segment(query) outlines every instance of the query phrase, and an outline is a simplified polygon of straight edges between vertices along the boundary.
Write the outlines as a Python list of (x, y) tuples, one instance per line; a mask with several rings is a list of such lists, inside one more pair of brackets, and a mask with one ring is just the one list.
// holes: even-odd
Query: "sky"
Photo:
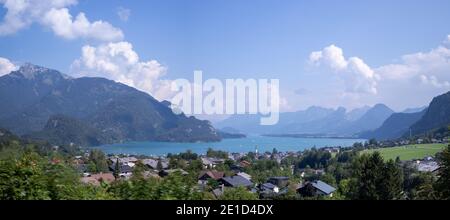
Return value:
[(320, 0), (309, 1), (295, 0), (125, 0), (0, 0), (0, 75), (7, 74), (23, 63), (27, 62), (59, 70), (74, 77), (91, 76), (105, 77), (134, 87), (147, 92), (161, 100), (169, 98), (170, 81), (180, 78), (192, 79), (194, 70), (202, 70), (205, 78), (232, 79), (267, 78), (280, 80), (282, 111), (294, 111), (304, 109), (312, 105), (336, 108), (342, 106), (350, 109), (382, 102), (397, 111), (427, 105), (435, 96), (450, 91), (450, 1), (446, 0), (369, 0), (365, 1), (349, 0), (330, 1)]

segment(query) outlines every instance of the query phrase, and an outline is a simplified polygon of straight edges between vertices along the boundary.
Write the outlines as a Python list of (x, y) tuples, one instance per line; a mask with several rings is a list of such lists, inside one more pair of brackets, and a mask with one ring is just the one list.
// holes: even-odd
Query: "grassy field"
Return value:
[(421, 159), (427, 156), (433, 156), (437, 153), (442, 151), (448, 144), (422, 144), (420, 145), (409, 145), (397, 147), (389, 148), (383, 148), (363, 151), (363, 153), (372, 153), (376, 151), (380, 152), (384, 159), (387, 160), (391, 159), (395, 160), (398, 155), (402, 161), (406, 160)]

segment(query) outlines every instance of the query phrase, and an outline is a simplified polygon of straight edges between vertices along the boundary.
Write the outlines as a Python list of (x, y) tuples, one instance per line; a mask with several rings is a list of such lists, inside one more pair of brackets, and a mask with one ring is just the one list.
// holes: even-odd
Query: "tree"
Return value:
[(119, 160), (117, 157), (114, 170), (113, 174), (116, 180), (118, 180), (120, 177), (120, 165)]
[(192, 199), (199, 195), (195, 195), (197, 192), (193, 188), (193, 183), (185, 179), (179, 171), (177, 171), (164, 178), (161, 184), (158, 188), (159, 199), (166, 200), (187, 200)]
[(0, 200), (46, 200), (51, 199), (50, 194), (47, 188), (47, 183), (44, 174), (43, 164), (44, 162), (36, 153), (26, 153), (15, 158), (6, 158), (0, 162)]
[(223, 194), (219, 199), (222, 200), (258, 200), (258, 196), (254, 193), (250, 192), (244, 187), (236, 187), (238, 188), (225, 189), (225, 190)]
[(98, 172), (107, 172), (108, 170), (108, 165), (107, 160), (105, 155), (102, 150), (96, 149), (92, 149), (89, 156), (89, 160), (94, 163), (96, 168), (95, 171)]
[(141, 161), (138, 161), (135, 165), (133, 169), (133, 174), (132, 178), (135, 179), (142, 179), (144, 178), (144, 174), (146, 167)]
[(163, 166), (161, 160), (162, 159), (158, 159), (158, 160), (157, 164), (156, 169), (159, 171), (163, 170)]
[(384, 169), (384, 173), (381, 185), (382, 189), (381, 193), (380, 198), (384, 200), (400, 199), (402, 198), (403, 190), (403, 175), (397, 164), (392, 160), (390, 160), (385, 164)]
[(403, 183), (402, 174), (397, 164), (391, 160), (385, 163), (379, 152), (376, 152), (371, 155), (362, 155), (354, 164), (354, 169), (352, 181), (350, 182), (352, 188), (349, 192), (349, 197), (353, 199), (370, 200), (385, 200), (400, 199), (402, 195)]
[(435, 188), (438, 192), (441, 199), (446, 199), (446, 200), (450, 199), (450, 144), (444, 151), (439, 154), (437, 158), (439, 163), (440, 169), (439, 167), (438, 173), (439, 171), (439, 177), (436, 183), (435, 184)]

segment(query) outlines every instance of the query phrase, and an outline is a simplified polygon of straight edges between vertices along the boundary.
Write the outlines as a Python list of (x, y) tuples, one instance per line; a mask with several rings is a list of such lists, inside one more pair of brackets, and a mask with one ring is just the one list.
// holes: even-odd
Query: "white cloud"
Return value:
[(129, 18), (131, 15), (131, 10), (123, 7), (119, 7), (117, 10), (117, 14), (121, 20), (125, 22), (129, 20)]
[(342, 49), (334, 45), (330, 45), (322, 50), (323, 51), (316, 51), (311, 53), (310, 58), (310, 62), (311, 62), (317, 65), (323, 64), (327, 65), (333, 69), (338, 71), (346, 68), (347, 66), (347, 62), (344, 57)]
[(420, 78), (422, 82), (422, 83), (433, 86), (437, 88), (439, 88), (450, 87), (450, 83), (447, 81), (443, 81), (439, 80), (434, 76), (429, 76), (421, 75)]
[(159, 100), (169, 99), (172, 94), (171, 90), (171, 81), (165, 80), (161, 80), (161, 78), (166, 72), (167, 68), (161, 65), (157, 60), (141, 61), (138, 55), (133, 49), (132, 43), (127, 42), (119, 42), (115, 43), (103, 44), (96, 47), (87, 45), (82, 48), (82, 56), (72, 64), (72, 72), (77, 76), (104, 77), (130, 86), (149, 93)]
[(0, 57), (0, 76), (2, 76), (8, 74), (13, 71), (17, 70), (19, 68), (9, 60), (5, 58)]
[(430, 83), (435, 79), (439, 79), (442, 81), (450, 81), (450, 49), (444, 46), (438, 46), (438, 47), (427, 52), (421, 52), (412, 54), (404, 55), (400, 63), (396, 64), (391, 64), (379, 67), (375, 71), (387, 80), (407, 80), (416, 79), (425, 84), (436, 86), (436, 83)]
[(56, 35), (67, 39), (86, 38), (104, 41), (119, 41), (123, 39), (123, 34), (121, 30), (104, 21), (98, 21), (90, 22), (84, 13), (79, 13), (74, 20), (70, 13), (68, 7), (78, 4), (78, 0), (0, 0), (0, 2), (7, 11), (0, 26), (0, 35), (4, 35), (13, 34), (29, 26), (34, 23), (38, 23), (51, 29)]
[(310, 56), (310, 62), (318, 66), (324, 66), (331, 69), (339, 74), (340, 78), (343, 79), (346, 86), (346, 91), (350, 93), (362, 93), (377, 94), (377, 81), (379, 80), (379, 76), (361, 59), (357, 57), (352, 57), (346, 60), (342, 49), (334, 45), (331, 45), (320, 51), (312, 52)]
[[(407, 54), (400, 57), (400, 61), (383, 65), (373, 68), (367, 65), (362, 59), (354, 57), (346, 59), (342, 49), (333, 45), (322, 50), (314, 52), (310, 54), (309, 62), (316, 65), (316, 67), (327, 67), (324, 70), (319, 72), (323, 74), (321, 79), (329, 82), (326, 86), (329, 93), (321, 98), (327, 103), (331, 103), (336, 100), (340, 103), (348, 102), (348, 105), (363, 104), (385, 103), (392, 107), (399, 109), (407, 107), (424, 105), (429, 103), (434, 96), (450, 91), (450, 34), (441, 45), (427, 51)], [(335, 76), (339, 77), (347, 87), (344, 91), (338, 83), (333, 84), (336, 80), (330, 77), (324, 78), (329, 70), (336, 72)], [(411, 94), (415, 94), (413, 98), (409, 98)], [(341, 96), (333, 95), (340, 93)]]

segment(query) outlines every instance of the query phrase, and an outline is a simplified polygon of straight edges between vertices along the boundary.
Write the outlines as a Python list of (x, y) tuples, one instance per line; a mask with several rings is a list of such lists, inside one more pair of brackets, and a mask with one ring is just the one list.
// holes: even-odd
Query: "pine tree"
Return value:
[(381, 188), (380, 197), (380, 198), (384, 200), (388, 200), (401, 199), (403, 190), (403, 176), (402, 172), (398, 166), (393, 160), (389, 160), (385, 165), (381, 183), (380, 188)]
[(162, 171), (163, 169), (162, 163), (160, 159), (159, 159), (157, 163), (157, 167), (155, 168), (159, 171)]
[(117, 159), (115, 165), (114, 171), (113, 174), (116, 180), (120, 178), (120, 166), (119, 159)]
[(437, 158), (439, 162), (440, 167), (438, 171), (439, 173), (439, 177), (434, 187), (439, 195), (440, 198), (443, 199), (449, 200), (450, 198), (450, 144), (443, 152), (439, 154)]
[(363, 155), (360, 160), (361, 160), (360, 166), (356, 173), (356, 177), (357, 191), (355, 199), (370, 200), (376, 200), (380, 199), (379, 191), (382, 184), (382, 179), (384, 163), (383, 159), (379, 153), (376, 152), (370, 156)]

